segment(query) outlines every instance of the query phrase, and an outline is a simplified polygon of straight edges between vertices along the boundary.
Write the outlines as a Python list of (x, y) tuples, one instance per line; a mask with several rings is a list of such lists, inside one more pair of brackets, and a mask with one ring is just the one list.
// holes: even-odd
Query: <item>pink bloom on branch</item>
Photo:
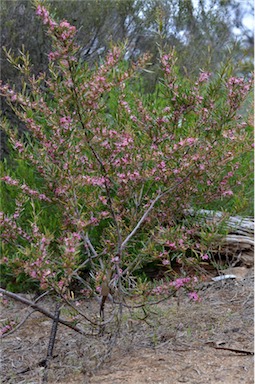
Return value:
[(210, 78), (211, 74), (212, 73), (206, 72), (201, 72), (198, 80), (199, 83), (206, 81)]
[(43, 20), (43, 24), (47, 24), (49, 21), (49, 13), (46, 9), (46, 8), (40, 5), (39, 4), (36, 11), (36, 15), (37, 15), (41, 16)]
[(231, 190), (227, 190), (223, 192), (222, 195), (225, 196), (232, 196), (233, 195), (233, 191)]
[(103, 205), (107, 205), (107, 198), (104, 196), (99, 196), (99, 200), (101, 201)]
[(30, 276), (35, 279), (37, 278), (37, 274), (34, 270), (30, 272)]
[(53, 61), (59, 58), (60, 56), (61, 55), (57, 52), (50, 52), (48, 55), (48, 57), (49, 61)]
[(191, 137), (186, 139), (188, 144), (190, 145), (196, 142), (198, 140), (196, 139)]
[(195, 301), (199, 301), (199, 297), (197, 293), (195, 292), (189, 292), (188, 294), (189, 298)]
[(13, 179), (9, 176), (5, 176), (0, 179), (10, 185), (18, 186), (19, 184), (19, 182), (17, 180)]
[(97, 218), (92, 215), (91, 216), (89, 223), (92, 225), (96, 225), (94, 226), (98, 225), (99, 222)]
[(109, 212), (107, 211), (101, 211), (101, 216), (105, 218), (105, 217), (109, 217)]
[(75, 253), (75, 247), (67, 247), (66, 250), (68, 253)]
[(174, 242), (166, 241), (165, 246), (167, 246), (171, 248), (172, 249), (176, 249), (176, 243)]
[(65, 284), (63, 280), (61, 280), (58, 282), (58, 286), (61, 290)]
[(15, 141), (14, 148), (18, 150), (19, 153), (22, 153), (24, 151), (24, 147), (23, 144), (18, 141), (16, 143)]
[(172, 286), (176, 288), (177, 289), (181, 288), (182, 287), (186, 284), (190, 282), (192, 280), (188, 277), (184, 278), (178, 278), (172, 282), (171, 281), (170, 286)]
[(63, 20), (60, 24), (60, 27), (69, 29), (70, 27), (69, 21), (68, 23), (65, 19), (64, 22)]
[(0, 334), (2, 335), (8, 332), (12, 329), (11, 325), (6, 325), (0, 330)]
[(51, 30), (55, 30), (54, 29), (57, 25), (58, 24), (54, 21), (50, 19), (49, 20), (49, 25)]

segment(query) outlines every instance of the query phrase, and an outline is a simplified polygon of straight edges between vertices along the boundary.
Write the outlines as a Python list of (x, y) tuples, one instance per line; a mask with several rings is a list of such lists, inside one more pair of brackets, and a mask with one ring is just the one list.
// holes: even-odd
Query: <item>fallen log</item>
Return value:
[(240, 235), (249, 235), (253, 237), (254, 233), (254, 218), (250, 217), (245, 218), (240, 216), (230, 216), (225, 212), (216, 211), (208, 210), (201, 209), (196, 212), (193, 208), (185, 210), (185, 214), (195, 217), (201, 222), (205, 222), (209, 224), (221, 224), (223, 221), (227, 229), (232, 233)]
[(239, 264), (240, 265), (244, 265), (251, 268), (254, 264), (254, 220), (252, 217), (244, 218), (240, 216), (228, 216), (227, 213), (203, 209), (196, 211), (192, 209), (189, 209), (184, 212), (188, 216), (194, 217), (198, 223), (210, 225), (221, 226), (227, 233), (225, 236), (219, 237), (210, 250), (211, 252), (229, 256), (231, 255), (232, 266)]

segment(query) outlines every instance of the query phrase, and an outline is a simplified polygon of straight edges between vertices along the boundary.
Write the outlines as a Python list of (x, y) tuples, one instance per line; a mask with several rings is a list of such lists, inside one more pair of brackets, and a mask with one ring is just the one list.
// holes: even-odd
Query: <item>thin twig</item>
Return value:
[(114, 300), (114, 304), (122, 304), (124, 307), (133, 309), (145, 307), (147, 305), (156, 305), (162, 302), (167, 300), (172, 297), (173, 297), (173, 294), (169, 295), (168, 296), (153, 302), (147, 302), (135, 305), (130, 305), (122, 303), (119, 302)]
[(243, 350), (230, 348), (226, 347), (212, 346), (212, 348), (222, 350), (232, 351), (232, 352), (245, 354), (246, 355), (254, 355), (254, 352), (252, 351)]
[(76, 307), (68, 300), (63, 296), (61, 296), (64, 301), (80, 315), (92, 325), (96, 326), (97, 327), (103, 325), (105, 325), (112, 321), (113, 318), (115, 313), (106, 321), (98, 323), (94, 322), (90, 319), (81, 311)]
[(121, 251), (124, 249), (127, 243), (134, 235), (143, 223), (154, 207), (157, 202), (163, 197), (171, 192), (184, 182), (192, 173), (193, 170), (191, 170), (183, 179), (174, 185), (174, 186), (169, 188), (164, 191), (159, 193), (156, 197), (151, 203), (147, 210), (145, 211), (143, 215), (134, 228), (122, 243), (120, 247)]

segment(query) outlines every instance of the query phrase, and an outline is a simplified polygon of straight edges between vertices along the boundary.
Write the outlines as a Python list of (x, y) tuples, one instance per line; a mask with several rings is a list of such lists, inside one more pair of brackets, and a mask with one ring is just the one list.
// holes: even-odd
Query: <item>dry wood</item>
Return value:
[(249, 267), (254, 266), (254, 219), (250, 217), (246, 218), (239, 216), (230, 216), (228, 217), (226, 213), (217, 211), (207, 210), (200, 210), (196, 211), (192, 209), (187, 209), (185, 214), (196, 218), (198, 223), (205, 223), (211, 225), (221, 226), (227, 230), (227, 235), (222, 237), (219, 236), (217, 243), (212, 247), (211, 251), (216, 253), (230, 255), (234, 263), (233, 265), (240, 263)]
[[(251, 217), (246, 218), (239, 216), (231, 216), (227, 217), (227, 214), (223, 212), (208, 210), (203, 209), (196, 211), (192, 209), (185, 210), (185, 213), (191, 216), (196, 216), (200, 222), (204, 222), (214, 224), (219, 224), (225, 221), (226, 228), (228, 229), (230, 233), (233, 233), (237, 235), (242, 235), (246, 236), (247, 235), (253, 238), (254, 232), (254, 219)], [(254, 246), (254, 241), (253, 244)]]

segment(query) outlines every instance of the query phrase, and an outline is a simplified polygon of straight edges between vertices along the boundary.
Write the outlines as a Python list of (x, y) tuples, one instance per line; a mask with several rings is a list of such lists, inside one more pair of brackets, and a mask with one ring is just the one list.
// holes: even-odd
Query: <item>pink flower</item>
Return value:
[(189, 292), (188, 294), (189, 298), (195, 301), (199, 301), (199, 297), (197, 293), (195, 292)]
[(176, 244), (177, 243), (168, 241), (164, 244), (167, 246), (173, 249), (176, 249)]
[(58, 57), (59, 59), (59, 55), (60, 56), (58, 52), (50, 52), (48, 55), (48, 57), (49, 61), (53, 61), (57, 59)]
[(104, 217), (109, 217), (109, 212), (107, 211), (101, 211), (101, 216)]
[(107, 198), (104, 196), (99, 196), (99, 200), (103, 203), (101, 204), (107, 205)]
[(37, 278), (37, 274), (36, 271), (35, 272), (34, 270), (30, 272), (30, 276), (33, 278)]
[(63, 20), (60, 24), (60, 27), (69, 29), (70, 25), (65, 19), (64, 22)]
[(210, 257), (206, 254), (203, 254), (201, 257), (202, 260), (208, 260), (209, 258)]
[(229, 190), (225, 191), (221, 194), (224, 196), (232, 196), (233, 195), (233, 191)]
[(20, 183), (18, 181), (13, 179), (9, 176), (5, 176), (1, 178), (1, 180), (6, 182), (7, 184), (16, 186)]
[(58, 286), (61, 290), (63, 288), (64, 284), (65, 284), (63, 280), (61, 280), (58, 282)]
[(189, 137), (191, 138), (187, 138), (187, 143), (190, 145), (196, 142), (197, 140), (195, 138)]
[(67, 247), (66, 250), (68, 253), (75, 253), (75, 247)]
[(22, 153), (24, 151), (24, 147), (23, 144), (17, 141), (14, 145), (15, 149), (17, 149), (19, 153)]
[(0, 334), (2, 335), (8, 332), (12, 329), (11, 325), (7, 325), (5, 326), (0, 330)]
[(199, 83), (203, 82), (208, 80), (211, 75), (211, 73), (207, 72), (201, 72), (198, 80)]
[(177, 289), (181, 288), (182, 287), (186, 284), (190, 282), (191, 279), (188, 277), (184, 278), (178, 278), (175, 280), (171, 282), (170, 281), (170, 285), (176, 288)]
[(36, 11), (36, 15), (37, 15), (41, 16), (43, 20), (43, 24), (47, 24), (49, 20), (49, 13), (46, 9), (46, 8), (40, 5), (39, 4)]

